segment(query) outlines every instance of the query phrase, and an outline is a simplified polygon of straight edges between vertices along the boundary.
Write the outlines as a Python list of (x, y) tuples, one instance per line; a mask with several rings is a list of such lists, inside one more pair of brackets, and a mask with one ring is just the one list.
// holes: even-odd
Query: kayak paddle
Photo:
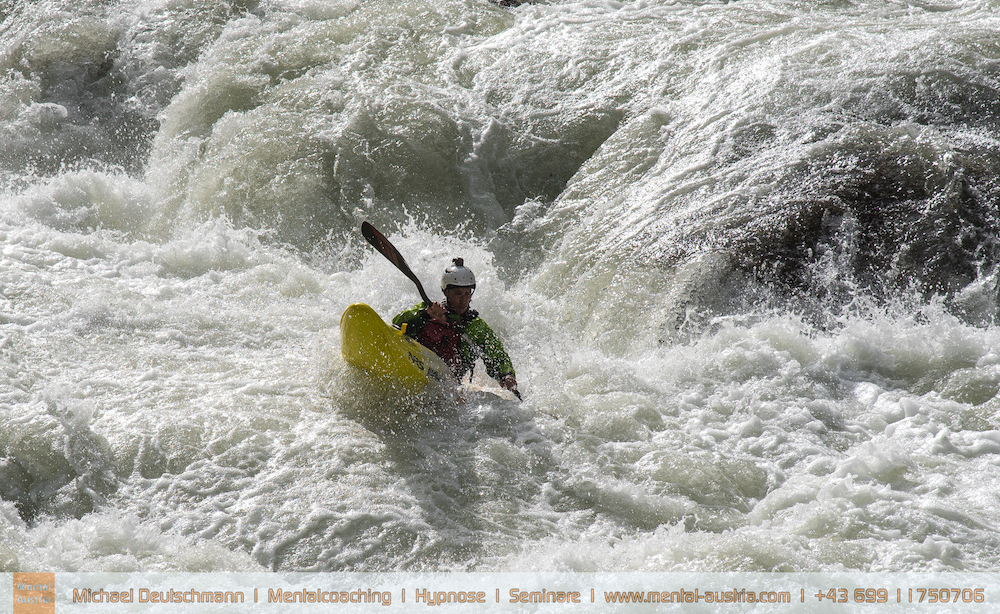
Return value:
[(433, 302), (427, 296), (418, 278), (412, 271), (399, 251), (386, 237), (365, 220), (361, 226), (361, 231), (366, 240), (378, 251), (392, 263), (415, 284), (420, 296), (428, 306)]

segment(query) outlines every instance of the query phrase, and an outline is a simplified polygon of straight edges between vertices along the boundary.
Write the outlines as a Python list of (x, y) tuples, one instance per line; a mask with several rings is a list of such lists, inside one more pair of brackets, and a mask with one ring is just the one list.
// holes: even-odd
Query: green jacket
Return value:
[[(460, 378), (472, 369), (477, 357), (482, 359), (488, 375), (499, 382), (507, 375), (515, 375), (513, 365), (500, 340), (485, 321), (481, 319), (475, 310), (470, 309), (461, 315), (447, 310), (446, 316), (453, 329), (460, 333), (461, 337), (459, 350), (462, 356), (462, 365), (456, 375)], [(403, 323), (407, 323), (406, 334), (419, 340), (419, 335), (429, 319), (425, 310), (426, 304), (421, 303), (396, 315), (391, 322), (399, 329)]]

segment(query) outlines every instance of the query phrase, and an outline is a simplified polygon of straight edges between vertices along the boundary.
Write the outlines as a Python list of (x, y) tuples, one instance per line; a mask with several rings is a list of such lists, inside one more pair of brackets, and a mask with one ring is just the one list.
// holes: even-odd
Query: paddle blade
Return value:
[(364, 221), (361, 226), (361, 231), (366, 240), (378, 251), (397, 267), (405, 273), (411, 272), (408, 266), (400, 253), (385, 236), (376, 229), (368, 222)]
[(401, 254), (389, 240), (369, 223), (365, 220), (361, 226), (361, 231), (366, 240), (380, 253), (384, 256), (416, 285), (418, 291), (423, 301), (429, 305), (432, 301), (427, 296), (419, 280), (407, 264)]

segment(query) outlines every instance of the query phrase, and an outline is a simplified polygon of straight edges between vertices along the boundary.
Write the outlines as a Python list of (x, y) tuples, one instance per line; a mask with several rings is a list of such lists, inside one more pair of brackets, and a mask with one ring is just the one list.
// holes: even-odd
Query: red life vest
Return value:
[(458, 373), (462, 364), (462, 358), (460, 350), (461, 335), (450, 326), (434, 320), (429, 320), (420, 332), (417, 339), (420, 343), (433, 351), (454, 371)]

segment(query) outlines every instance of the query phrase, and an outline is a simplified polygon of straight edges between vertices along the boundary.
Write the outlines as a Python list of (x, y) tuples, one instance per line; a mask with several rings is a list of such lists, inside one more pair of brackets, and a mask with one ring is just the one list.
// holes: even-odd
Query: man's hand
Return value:
[(444, 307), (439, 302), (433, 302), (426, 309), (427, 314), (432, 320), (447, 324), (446, 312)]
[(520, 402), (523, 398), (517, 388), (517, 383), (515, 378), (511, 373), (503, 378), (500, 382), (501, 386), (506, 389), (512, 392), (517, 398)]
[(508, 374), (500, 382), (502, 387), (508, 390), (514, 391), (517, 386), (516, 378), (512, 375)]

